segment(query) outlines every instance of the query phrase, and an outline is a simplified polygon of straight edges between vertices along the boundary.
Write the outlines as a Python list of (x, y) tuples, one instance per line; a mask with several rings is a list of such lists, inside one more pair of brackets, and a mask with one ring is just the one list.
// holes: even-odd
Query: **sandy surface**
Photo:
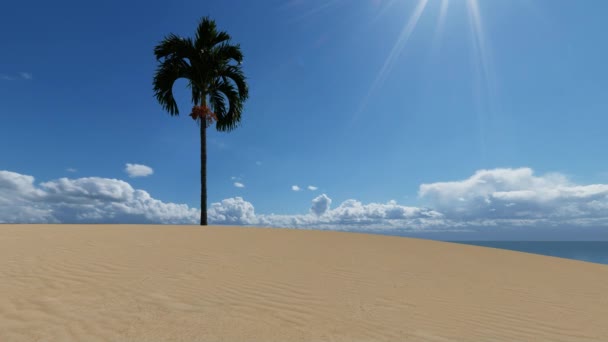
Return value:
[(0, 341), (390, 341), (608, 341), (608, 266), (480, 247), (414, 239), (349, 233), (224, 227), (114, 225), (0, 225)]

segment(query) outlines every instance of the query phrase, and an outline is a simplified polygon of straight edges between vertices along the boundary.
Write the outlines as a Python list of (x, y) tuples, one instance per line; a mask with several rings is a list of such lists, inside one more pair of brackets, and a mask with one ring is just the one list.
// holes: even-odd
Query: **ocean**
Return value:
[(550, 256), (578, 260), (608, 265), (608, 241), (449, 241), (449, 242), (473, 245), (511, 250)]

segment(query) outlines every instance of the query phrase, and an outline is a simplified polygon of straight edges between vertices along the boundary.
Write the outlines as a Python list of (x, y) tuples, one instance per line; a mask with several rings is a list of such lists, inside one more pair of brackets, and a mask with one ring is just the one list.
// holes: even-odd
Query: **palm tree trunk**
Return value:
[[(207, 226), (207, 200), (206, 167), (207, 158), (206, 143), (206, 121), (203, 117), (200, 122), (200, 127), (201, 149), (200, 153), (201, 163), (201, 211), (200, 226)], [(203, 99), (203, 105), (205, 105), (204, 101)]]

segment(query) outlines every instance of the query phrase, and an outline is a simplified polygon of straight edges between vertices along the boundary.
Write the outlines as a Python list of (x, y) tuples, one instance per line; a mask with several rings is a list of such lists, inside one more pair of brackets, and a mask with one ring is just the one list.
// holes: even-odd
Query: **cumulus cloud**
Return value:
[(234, 186), (238, 188), (243, 188), (246, 186), (242, 183), (238, 182), (234, 182)]
[(104, 178), (92, 177), (74, 179), (64, 178), (41, 183), (38, 187), (34, 183), (34, 177), (7, 171), (0, 171), (0, 223), (156, 223), (195, 224), (200, 216), (200, 211), (184, 204), (166, 203), (151, 197), (146, 191), (134, 189), (129, 183), (120, 180)]
[(427, 208), (412, 207), (400, 205), (394, 201), (390, 201), (386, 203), (373, 203), (363, 204), (362, 202), (352, 199), (345, 201), (335, 208), (327, 211), (325, 215), (330, 223), (338, 225), (353, 226), (366, 226), (382, 228), (395, 228), (416, 229), (441, 225), (443, 216), (441, 213)]
[(307, 189), (311, 191), (315, 191), (319, 188), (318, 187), (310, 185), (306, 188), (309, 188)]
[(45, 193), (34, 185), (34, 178), (31, 176), (8, 171), (0, 171), (0, 223), (7, 223), (11, 222), (22, 223), (49, 222), (57, 222), (51, 214), (50, 209), (36, 204), (44, 198)]
[(297, 185), (292, 185), (291, 187), (292, 191), (296, 191), (296, 192), (301, 190), (301, 188)]
[(536, 176), (531, 168), (480, 170), (466, 180), (425, 184), (420, 186), (419, 194), (421, 198), (429, 200), (435, 208), (450, 217), (457, 219), (500, 219), (531, 220), (544, 219), (553, 220), (608, 217), (608, 184), (577, 185), (568, 180), (564, 175), (554, 173)]
[(145, 177), (153, 174), (153, 169), (148, 166), (140, 164), (135, 164), (127, 163), (125, 169), (130, 178), (139, 177)]
[[(420, 185), (419, 196), (429, 207), (400, 205), (395, 200), (384, 203), (364, 203), (355, 199), (348, 199), (332, 208), (333, 200), (325, 193), (313, 198), (306, 214), (256, 214), (253, 204), (240, 197), (230, 198), (211, 204), (208, 210), (209, 223), (224, 224), (347, 230), (393, 230), (422, 232), (431, 231), (480, 231), (487, 229), (523, 228), (540, 230), (555, 227), (608, 227), (608, 184), (579, 185), (560, 174), (535, 175), (530, 168), (481, 170), (464, 180)], [(96, 222), (115, 223), (150, 223), (197, 224), (201, 212), (184, 204), (168, 203), (153, 198), (144, 190), (135, 189), (123, 180), (94, 177), (56, 179), (36, 185), (32, 176), (0, 170), (0, 222), (11, 223), (55, 222), (72, 223)]]
[(223, 199), (221, 202), (216, 203), (212, 203), (208, 211), (208, 221), (221, 224), (230, 224), (243, 225), (254, 224), (257, 222), (253, 205), (240, 197)]
[(275, 215), (255, 214), (253, 204), (240, 197), (227, 199), (217, 203), (213, 203), (209, 211), (209, 221), (216, 224), (228, 224), (282, 227), (354, 230), (378, 230), (393, 229), (416, 230), (432, 228), (441, 223), (442, 215), (432, 210), (398, 205), (394, 200), (385, 204), (377, 203), (363, 204), (355, 200), (347, 200), (334, 209), (329, 209), (332, 201), (327, 195), (323, 194), (313, 199), (310, 213), (301, 215)]
[(34, 186), (34, 177), (28, 175), (24, 175), (17, 173), (9, 171), (0, 170), (0, 188), (2, 191), (0, 194), (10, 193), (20, 198), (36, 198), (43, 193)]
[(536, 176), (531, 168), (480, 170), (467, 179), (457, 181), (426, 184), (420, 186), (419, 197), (428, 204), (428, 208), (398, 205), (395, 200), (385, 203), (363, 203), (354, 199), (347, 200), (330, 210), (331, 199), (325, 194), (313, 199), (310, 213), (306, 215), (255, 215), (242, 223), (275, 226), (330, 228), (339, 229), (347, 227), (351, 229), (392, 229), (465, 230), (491, 228), (530, 227), (542, 229), (548, 227), (596, 227), (608, 225), (608, 184), (598, 184), (584, 185), (574, 184), (563, 175), (555, 173)]
[(320, 216), (326, 213), (329, 209), (331, 204), (331, 199), (325, 194), (323, 194), (313, 199), (312, 204), (311, 210), (315, 215)]

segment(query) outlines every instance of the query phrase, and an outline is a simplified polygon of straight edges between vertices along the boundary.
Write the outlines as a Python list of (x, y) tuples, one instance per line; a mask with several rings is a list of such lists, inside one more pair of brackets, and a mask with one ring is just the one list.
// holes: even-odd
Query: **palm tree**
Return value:
[(159, 63), (153, 82), (155, 96), (162, 107), (172, 116), (179, 115), (178, 107), (173, 95), (172, 87), (176, 80), (182, 78), (186, 79), (191, 90), (192, 100), (194, 106), (190, 115), (199, 125), (200, 130), (201, 164), (201, 212), (200, 225), (207, 225), (206, 152), (206, 128), (215, 121), (215, 126), (218, 131), (230, 131), (237, 127), (240, 122), (244, 103), (248, 96), (248, 87), (241, 66), (243, 56), (238, 44), (234, 45), (230, 43), (231, 36), (225, 32), (217, 30), (215, 22), (206, 17), (201, 19), (196, 31), (194, 41), (190, 38), (183, 38), (173, 34), (169, 34), (155, 47), (154, 52), (156, 58)]

